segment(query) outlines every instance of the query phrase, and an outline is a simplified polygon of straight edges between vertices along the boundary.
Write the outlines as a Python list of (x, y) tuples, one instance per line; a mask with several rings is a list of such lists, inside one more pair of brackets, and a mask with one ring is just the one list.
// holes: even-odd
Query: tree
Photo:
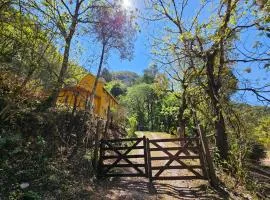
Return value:
[(52, 106), (55, 106), (59, 90), (62, 86), (68, 69), (69, 61), (70, 50), (73, 38), (79, 27), (79, 24), (84, 23), (88, 23), (93, 22), (89, 17), (89, 12), (92, 8), (97, 6), (91, 1), (81, 0), (67, 1), (61, 0), (40, 0), (38, 1), (28, 0), (23, 2), (26, 10), (31, 16), (35, 15), (34, 18), (39, 19), (40, 22), (43, 22), (42, 25), (45, 29), (58, 35), (63, 42), (64, 50), (62, 62), (60, 71), (58, 75), (57, 82), (51, 96), (51, 102)]
[(270, 147), (270, 125), (269, 127), (270, 121), (270, 115), (263, 117), (259, 120), (259, 123), (257, 127), (256, 126), (254, 132), (255, 138), (256, 136), (259, 141), (260, 142), (268, 148)]
[[(197, 80), (209, 98), (213, 119), (216, 138), (216, 142), (220, 155), (222, 159), (227, 159), (229, 147), (224, 116), (224, 106), (227, 102), (222, 98), (221, 89), (223, 85), (224, 76), (226, 71), (238, 62), (249, 62), (254, 63), (258, 62), (265, 63), (269, 62), (269, 58), (264, 48), (260, 48), (261, 52), (260, 56), (254, 56), (259, 54), (250, 49), (244, 52), (237, 45), (237, 41), (244, 39), (242, 33), (248, 29), (252, 29), (258, 25), (258, 22), (249, 14), (244, 9), (256, 11), (256, 7), (251, 1), (247, 1), (243, 4), (237, 0), (233, 0), (214, 2), (212, 7), (210, 7), (207, 0), (197, 4), (198, 10), (190, 20), (186, 19), (183, 13), (187, 12), (189, 0), (178, 1), (172, 0), (153, 0), (149, 2), (155, 11), (150, 15), (156, 18), (171, 23), (166, 27), (164, 27), (163, 32), (167, 36), (162, 39), (158, 39), (155, 44), (160, 49), (160, 45), (166, 50), (165, 54), (171, 49), (175, 49), (180, 56), (167, 61), (166, 63), (174, 63), (180, 60), (185, 60), (199, 78)], [(212, 16), (203, 16), (204, 20), (200, 20), (205, 9), (211, 9)]]
[(160, 117), (161, 125), (164, 126), (164, 130), (161, 131), (163, 131), (170, 132), (175, 131), (177, 126), (178, 126), (178, 118), (177, 114), (179, 109), (179, 98), (176, 97), (180, 94), (178, 94), (171, 92), (166, 93), (166, 94), (162, 100), (160, 113)]
[(154, 82), (155, 78), (158, 73), (158, 70), (157, 65), (153, 64), (155, 65), (151, 65), (146, 69), (144, 71), (144, 75), (143, 73), (142, 81), (148, 84), (150, 84)]
[[(14, 6), (13, 2), (9, 0), (9, 3), (3, 4), (0, 13), (0, 42), (0, 68), (2, 77), (7, 83), (13, 80), (14, 84), (12, 87), (5, 83), (1, 89), (6, 90), (4, 95), (1, 97), (3, 101), (0, 112), (1, 121), (2, 120), (9, 118), (20, 110), (24, 108), (24, 104), (28, 101), (27, 94), (33, 97), (34, 91), (51, 84), (56, 79), (53, 75), (56, 71), (58, 67), (57, 63), (57, 59), (61, 58), (52, 43), (53, 35), (50, 35), (40, 27), (40, 24), (24, 14), (20, 9), (18, 11)], [(32, 90), (32, 95), (28, 94), (30, 90)]]
[(121, 97), (121, 101), (126, 108), (128, 108), (129, 114), (129, 116), (135, 116), (138, 122), (139, 131), (140, 130), (153, 130), (157, 128), (158, 128), (159, 122), (158, 124), (158, 119), (156, 118), (156, 114), (158, 114), (160, 110), (159, 111), (160, 106), (157, 95), (152, 85), (144, 83), (140, 83), (142, 84), (137, 84), (129, 88), (128, 89), (126, 96)]
[(121, 95), (125, 95), (127, 91), (127, 86), (125, 84), (118, 80), (114, 80), (106, 84), (106, 89), (115, 97), (120, 97)]
[(117, 2), (111, 7), (98, 7), (94, 10), (92, 18), (98, 23), (94, 23), (94, 32), (96, 40), (100, 42), (101, 48), (101, 53), (99, 61), (98, 69), (96, 77), (87, 105), (87, 107), (91, 109), (97, 85), (101, 72), (104, 61), (109, 55), (109, 52), (113, 49), (117, 50), (120, 54), (120, 59), (131, 59), (133, 52), (133, 42), (135, 34), (135, 27), (133, 21), (133, 16), (122, 8), (121, 4)]

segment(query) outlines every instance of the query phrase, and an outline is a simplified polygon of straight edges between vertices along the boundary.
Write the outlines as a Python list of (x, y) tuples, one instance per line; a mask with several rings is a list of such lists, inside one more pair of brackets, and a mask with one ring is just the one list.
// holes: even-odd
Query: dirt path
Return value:
[(267, 152), (266, 156), (267, 154), (266, 158), (261, 161), (262, 163), (262, 165), (269, 167), (270, 167), (270, 151), (267, 151)]
[[(144, 178), (112, 178), (105, 181), (99, 182), (102, 187), (98, 188), (100, 195), (92, 197), (95, 199), (104, 199), (125, 200), (134, 199), (138, 200), (151, 199), (162, 199), (166, 200), (183, 199), (209, 199), (213, 200), (218, 199), (228, 199), (223, 195), (219, 194), (211, 189), (207, 181), (201, 180), (193, 180), (185, 181), (181, 180), (173, 181), (154, 181), (153, 185), (150, 185), (148, 179)], [(137, 132), (138, 137), (145, 136), (150, 139), (171, 138), (172, 136), (168, 134), (164, 133), (148, 132)], [(169, 170), (163, 172), (162, 175), (187, 175), (186, 172), (179, 170)], [(165, 155), (161, 152), (155, 152), (155, 156), (160, 156)], [(168, 143), (165, 145), (169, 147), (176, 145), (173, 143)], [(153, 165), (158, 165), (165, 164), (157, 161), (159, 163), (153, 163)]]

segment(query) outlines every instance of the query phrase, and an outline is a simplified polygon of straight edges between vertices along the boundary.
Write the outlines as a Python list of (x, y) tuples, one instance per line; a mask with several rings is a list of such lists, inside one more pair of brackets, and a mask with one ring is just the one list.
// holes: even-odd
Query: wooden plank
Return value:
[(202, 166), (202, 173), (204, 177), (208, 177), (207, 172), (206, 165), (204, 161), (205, 161), (204, 154), (203, 156), (203, 151), (201, 145), (201, 143), (198, 139), (197, 144), (198, 147), (199, 145), (199, 151), (198, 151), (200, 159), (200, 162)]
[(102, 177), (103, 175), (103, 158), (104, 154), (103, 147), (103, 141), (101, 138), (100, 143), (100, 155), (99, 159), (98, 172), (98, 177)]
[[(168, 151), (163, 151), (166, 152), (167, 152), (169, 157), (170, 157), (169, 161), (159, 170), (155, 176), (159, 176), (166, 168), (167, 167), (173, 162), (176, 160), (179, 155), (180, 154), (181, 154), (183, 150), (179, 150), (178, 152), (174, 154), (174, 155), (169, 152), (168, 154)], [(191, 141), (189, 140), (183, 147), (184, 150), (186, 146), (187, 147)], [(157, 145), (156, 142), (155, 144)], [(161, 146), (156, 146), (159, 147)]]
[(156, 142), (174, 142), (185, 141), (189, 141), (187, 140), (195, 141), (199, 139), (197, 137), (193, 137), (191, 138), (177, 138), (163, 139), (154, 139), (148, 140), (151, 142), (149, 143)]
[[(186, 166), (188, 169), (190, 171), (197, 176), (201, 176), (199, 173), (191, 168), (187, 167), (189, 166), (184, 163), (184, 162), (177, 158), (174, 158), (173, 161), (177, 161), (181, 166)], [(164, 150), (164, 154), (165, 152), (168, 156), (172, 156), (174, 157), (180, 152), (182, 151), (179, 151), (174, 155), (168, 151), (166, 150)], [(159, 148), (162, 148), (160, 145), (154, 142), (152, 143)], [(187, 147), (190, 142), (190, 139), (185, 145), (184, 147)], [(171, 161), (171, 160), (167, 162), (166, 165)], [(157, 173), (161, 174), (159, 173), (162, 169)]]
[(109, 139), (105, 141), (112, 143), (117, 142), (121, 142), (136, 141), (141, 141), (144, 139), (142, 138), (125, 138), (123, 139)]
[(197, 123), (197, 128), (200, 138), (202, 146), (202, 149), (205, 156), (205, 163), (207, 164), (208, 168), (208, 176), (209, 174), (210, 184), (214, 187), (218, 187), (219, 183), (218, 184), (218, 180), (216, 176), (214, 167), (212, 158), (210, 153), (207, 139), (205, 135), (201, 130), (201, 126)]
[[(169, 170), (170, 169), (188, 169), (189, 168), (196, 169), (200, 169), (203, 167), (200, 165), (188, 165), (188, 168), (185, 166), (169, 166), (165, 168)], [(164, 166), (152, 166), (152, 170), (158, 170), (162, 168)]]
[[(130, 150), (129, 148), (124, 154), (120, 152), (119, 151), (114, 149), (114, 152), (118, 154), (119, 156), (119, 158), (107, 169), (106, 173), (112, 168), (122, 159), (126, 161), (127, 163), (132, 164), (133, 164), (130, 160), (125, 157), (125, 155), (129, 153), (132, 149), (132, 148), (136, 146), (140, 141), (137, 141), (131, 148), (130, 146)], [(137, 170), (138, 172), (143, 174), (143, 171), (137, 167), (134, 166), (133, 168)], [(108, 146), (113, 147), (111, 144), (106, 141), (104, 141)]]
[(98, 156), (100, 143), (99, 139), (101, 134), (101, 130), (102, 122), (101, 120), (98, 120), (96, 128), (96, 132), (94, 138), (94, 143), (95, 141), (94, 148), (94, 158), (93, 156), (94, 164), (94, 169), (97, 174), (98, 172), (98, 168), (99, 160)]
[(161, 149), (159, 148), (150, 148), (150, 151), (160, 151), (169, 150), (167, 151), (174, 150), (190, 150), (194, 152), (196, 150), (198, 150), (198, 147), (186, 147), (185, 149), (182, 147), (165, 147)]
[(104, 176), (109, 177), (145, 177), (145, 174), (141, 174), (141, 173), (136, 174), (132, 173), (134, 174), (130, 173), (124, 174), (119, 174), (115, 173), (115, 174), (108, 173)]
[[(184, 155), (186, 156), (177, 156), (176, 159), (198, 159), (201, 157), (197, 156), (188, 156)], [(151, 157), (151, 160), (168, 160), (172, 158), (173, 157), (169, 156), (171, 157), (165, 156), (161, 157)]]
[(147, 155), (147, 151), (148, 151), (146, 138), (147, 137), (143, 136), (143, 140), (144, 152), (144, 158), (145, 172), (145, 176), (148, 177), (148, 164), (147, 161), (148, 163)]
[[(104, 160), (109, 159), (115, 159), (120, 157), (117, 155), (111, 155), (109, 156), (102, 156), (103, 161)], [(146, 156), (142, 155), (125, 155), (126, 158), (143, 158)]]
[[(115, 165), (114, 168), (117, 167), (145, 167), (145, 164), (125, 164), (119, 163)], [(110, 164), (104, 164), (103, 167), (109, 167), (112, 165)]]
[(160, 176), (156, 177), (153, 177), (153, 180), (188, 180), (201, 179), (205, 180), (206, 179), (202, 176)]
[(148, 174), (149, 182), (152, 183), (153, 179), (152, 180), (152, 175), (151, 160), (151, 153), (149, 149), (150, 147), (150, 142), (148, 138), (147, 138), (146, 142), (147, 148), (147, 157), (148, 163), (147, 161), (148, 167)]
[[(113, 162), (111, 166), (106, 169), (108, 170), (104, 172), (106, 173), (111, 169), (115, 166), (113, 165), (115, 165), (123, 159), (122, 155), (123, 156), (126, 156), (131, 150), (132, 152), (132, 147), (133, 147), (139, 144), (140, 142), (140, 140), (139, 140), (134, 144), (132, 145), (134, 146), (132, 146), (122, 154), (116, 150), (115, 151), (118, 155), (117, 160), (115, 160), (114, 164)], [(110, 143), (106, 142), (107, 144), (107, 145), (109, 144), (110, 146)], [(105, 143), (105, 141), (102, 142)]]
[[(115, 146), (111, 147), (105, 147), (102, 149), (107, 150), (113, 150), (111, 151), (118, 150), (126, 150), (131, 148), (131, 147), (132, 146), (125, 146), (127, 147), (123, 146), (124, 147), (118, 146)], [(132, 148), (132, 150), (137, 149), (144, 149), (144, 146), (134, 146), (136, 147), (132, 147)]]

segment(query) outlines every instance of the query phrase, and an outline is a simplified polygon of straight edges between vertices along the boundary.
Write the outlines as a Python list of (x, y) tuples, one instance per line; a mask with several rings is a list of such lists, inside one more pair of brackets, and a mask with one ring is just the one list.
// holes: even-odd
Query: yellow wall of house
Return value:
[[(87, 96), (92, 91), (95, 80), (95, 76), (94, 76), (90, 74), (86, 76), (81, 80), (77, 86), (77, 88), (81, 88), (84, 90), (76, 89), (76, 87), (75, 87), (71, 89), (62, 89), (60, 92), (57, 100), (58, 104), (63, 104), (72, 107), (74, 107), (76, 95), (77, 97), (77, 101), (76, 106), (80, 109), (85, 109), (85, 104)], [(110, 104), (111, 109), (112, 108), (117, 108), (117, 103), (113, 98), (104, 88), (104, 82), (100, 81), (99, 81), (96, 89), (96, 93), (94, 99), (94, 112), (101, 117), (106, 119), (107, 117), (107, 111)]]

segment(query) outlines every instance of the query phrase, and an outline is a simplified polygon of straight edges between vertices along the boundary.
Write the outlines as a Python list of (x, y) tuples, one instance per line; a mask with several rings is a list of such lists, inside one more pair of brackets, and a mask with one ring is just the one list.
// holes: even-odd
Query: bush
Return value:
[(135, 132), (137, 129), (138, 122), (135, 116), (131, 116), (128, 120), (129, 124), (128, 135), (128, 137), (133, 137), (135, 136)]
[[(66, 182), (66, 176), (60, 174), (56, 174), (50, 170), (50, 166), (55, 165), (55, 168), (63, 168), (62, 172), (66, 170), (73, 172), (73, 168), (76, 174), (82, 174), (87, 178), (86, 172), (90, 176), (90, 162), (84, 159), (85, 149), (86, 145), (84, 141), (85, 137), (88, 136), (88, 143), (92, 144), (92, 133), (95, 128), (94, 120), (90, 122), (84, 118), (84, 113), (77, 112), (74, 116), (70, 111), (59, 110), (49, 110), (45, 112), (19, 112), (4, 124), (0, 128), (0, 200), (2, 195), (16, 199), (40, 199), (37, 193), (31, 192), (26, 193), (18, 186), (23, 182), (27, 182), (31, 183), (29, 189), (39, 192), (40, 196), (43, 196), (47, 189), (53, 188), (53, 189), (68, 185)], [(60, 183), (53, 184), (55, 180), (61, 180)]]
[(39, 194), (35, 192), (31, 191), (29, 191), (25, 193), (21, 199), (26, 200), (41, 200), (41, 198)]
[(266, 150), (264, 146), (265, 145), (261, 145), (263, 144), (257, 142), (254, 142), (251, 144), (251, 148), (249, 152), (248, 153), (248, 158), (252, 160), (253, 161), (258, 162), (262, 159), (266, 158)]

